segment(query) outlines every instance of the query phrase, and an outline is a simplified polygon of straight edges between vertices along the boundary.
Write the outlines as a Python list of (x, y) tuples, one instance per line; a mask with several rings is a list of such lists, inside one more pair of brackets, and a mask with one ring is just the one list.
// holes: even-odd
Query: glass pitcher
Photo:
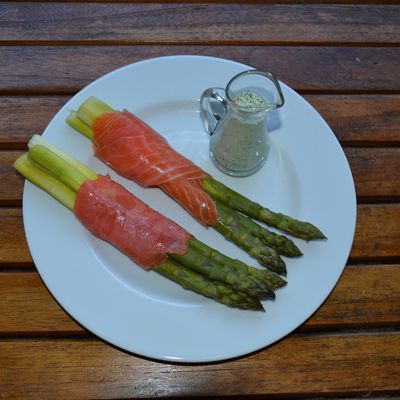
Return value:
[(210, 156), (216, 166), (225, 173), (234, 176), (246, 176), (254, 173), (260, 169), (266, 161), (269, 145), (267, 123), (267, 115), (269, 111), (283, 106), (284, 98), (277, 78), (271, 73), (258, 70), (247, 70), (233, 77), (228, 83), (225, 89), (216, 87), (205, 90), (200, 99), (200, 106), (201, 114), (206, 130), (210, 136)]

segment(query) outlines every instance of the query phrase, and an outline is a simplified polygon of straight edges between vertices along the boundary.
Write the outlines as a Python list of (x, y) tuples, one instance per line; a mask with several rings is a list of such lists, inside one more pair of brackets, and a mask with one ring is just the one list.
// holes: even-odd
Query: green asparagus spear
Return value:
[(269, 246), (275, 249), (280, 255), (284, 255), (290, 257), (302, 256), (302, 253), (294, 243), (294, 242), (285, 236), (278, 234), (267, 229), (255, 222), (250, 218), (246, 216), (235, 210), (231, 209), (222, 203), (216, 200), (218, 207), (224, 207), (226, 213), (231, 213), (232, 217), (237, 221), (241, 228), (241, 230), (246, 231), (258, 238), (263, 242)]
[(267, 269), (260, 269), (252, 267), (241, 261), (236, 259), (233, 259), (219, 252), (194, 238), (192, 238), (189, 243), (191, 248), (193, 248), (200, 252), (204, 253), (208, 257), (218, 264), (222, 264), (229, 265), (233, 270), (237, 270), (239, 274), (244, 272), (255, 280), (261, 283), (266, 282), (270, 288), (274, 290), (285, 286), (287, 283), (282, 277)]
[(234, 209), (242, 212), (250, 217), (257, 219), (269, 225), (277, 228), (287, 233), (305, 240), (322, 239), (326, 238), (324, 234), (316, 227), (310, 223), (297, 220), (281, 213), (274, 212), (249, 199), (224, 185), (224, 184), (212, 178), (207, 178), (203, 180), (203, 188), (214, 200), (218, 200), (224, 203)]
[(189, 240), (187, 253), (183, 255), (170, 254), (170, 257), (206, 276), (210, 279), (226, 283), (233, 286), (238, 290), (246, 293), (253, 297), (262, 299), (271, 298), (275, 298), (275, 294), (267, 282), (254, 279), (247, 273), (247, 269), (232, 268), (229, 263), (217, 263), (202, 251), (197, 251), (195, 246), (193, 246)]
[(221, 203), (217, 203), (217, 208), (219, 221), (213, 226), (226, 237), (233, 241), (248, 252), (252, 256), (257, 259), (260, 263), (278, 274), (286, 274), (286, 267), (284, 262), (281, 258), (276, 250), (270, 247), (254, 236), (246, 230), (241, 229), (241, 226), (232, 214), (230, 209)]
[(230, 286), (216, 281), (212, 281), (203, 275), (184, 266), (178, 262), (168, 258), (165, 262), (152, 268), (153, 270), (166, 277), (178, 283), (183, 287), (204, 295), (228, 306), (241, 309), (257, 311), (265, 311), (261, 302), (257, 299), (250, 296), (245, 293), (236, 290)]
[(286, 275), (286, 266), (283, 260), (280, 258), (278, 253), (273, 249), (263, 245), (259, 239), (247, 234), (237, 238), (237, 230), (232, 229), (232, 225), (226, 225), (220, 221), (214, 225), (214, 228), (224, 235), (227, 239), (234, 238), (234, 242), (238, 244), (251, 256), (258, 260), (259, 263), (265, 267), (278, 274)]
[[(32, 146), (29, 152), (20, 157), (14, 164), (15, 168), (24, 176), (43, 189), (69, 208), (73, 209), (76, 193), (82, 183), (88, 179), (87, 174), (93, 179), (98, 176), (82, 164), (59, 152), (54, 152), (43, 144)], [(215, 282), (171, 259), (171, 254), (166, 262), (155, 267), (155, 271), (163, 275), (187, 288), (214, 299), (219, 302), (235, 308), (257, 310), (263, 310), (263, 306), (258, 299), (240, 291), (234, 287), (220, 282)]]

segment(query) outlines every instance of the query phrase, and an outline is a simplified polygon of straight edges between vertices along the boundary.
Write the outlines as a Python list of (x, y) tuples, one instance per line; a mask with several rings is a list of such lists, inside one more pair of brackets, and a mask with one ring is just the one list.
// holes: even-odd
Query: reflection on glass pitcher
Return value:
[(269, 111), (283, 106), (284, 98), (278, 81), (272, 73), (255, 70), (249, 70), (238, 74), (229, 81), (225, 89), (221, 88), (210, 88), (204, 91), (200, 100), (201, 115), (206, 129), (210, 136), (210, 155), (216, 166), (225, 173), (234, 176), (247, 176), (259, 170), (266, 160), (269, 146), (266, 118)]

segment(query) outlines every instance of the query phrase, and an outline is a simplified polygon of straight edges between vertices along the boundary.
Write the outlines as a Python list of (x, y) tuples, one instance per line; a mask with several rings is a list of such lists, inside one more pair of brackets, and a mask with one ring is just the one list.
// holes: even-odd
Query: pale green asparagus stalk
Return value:
[(76, 192), (56, 178), (41, 168), (30, 160), (28, 153), (25, 153), (14, 162), (14, 168), (27, 179), (37, 186), (40, 187), (66, 207), (72, 210), (75, 203), (76, 196)]

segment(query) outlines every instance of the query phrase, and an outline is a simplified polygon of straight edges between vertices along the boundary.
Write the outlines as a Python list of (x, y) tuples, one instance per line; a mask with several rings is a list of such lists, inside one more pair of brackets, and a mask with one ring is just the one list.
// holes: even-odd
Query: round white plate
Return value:
[(147, 60), (123, 67), (100, 78), (75, 95), (56, 115), (43, 134), (51, 142), (100, 173), (109, 173), (137, 196), (187, 229), (199, 239), (227, 254), (255, 266), (257, 262), (212, 229), (205, 229), (159, 189), (145, 189), (119, 176), (93, 156), (90, 142), (67, 126), (65, 119), (71, 109), (76, 109), (88, 96), (95, 95), (117, 109), (126, 108), (142, 118), (167, 138), (173, 147), (227, 185), (270, 208), (316, 224), (327, 235), (328, 241), (307, 242), (295, 240), (305, 255), (295, 259), (286, 259), (288, 285), (278, 291), (276, 301), (264, 301), (266, 313), (230, 309), (214, 301), (186, 290), (151, 271), (147, 273), (110, 245), (92, 236), (78, 221), (71, 212), (41, 190), (27, 182), (24, 189), (23, 206), (24, 223), (28, 242), (36, 266), (47, 287), (66, 311), (86, 328), (103, 339), (125, 350), (155, 359), (182, 362), (207, 362), (237, 357), (265, 347), (285, 336), (305, 321), (322, 303), (334, 287), (344, 268), (351, 246), (355, 229), (356, 207), (354, 184), (346, 158), (332, 131), (319, 115), (306, 101), (283, 83), (285, 106), (273, 112), (269, 120), (271, 146), (268, 160), (262, 170), (247, 178), (235, 178), (224, 175), (212, 165), (208, 153), (208, 138), (203, 128), (199, 112), (199, 98), (203, 90), (212, 86), (224, 86), (232, 76), (251, 67), (223, 59), (194, 56), (175, 56)]

